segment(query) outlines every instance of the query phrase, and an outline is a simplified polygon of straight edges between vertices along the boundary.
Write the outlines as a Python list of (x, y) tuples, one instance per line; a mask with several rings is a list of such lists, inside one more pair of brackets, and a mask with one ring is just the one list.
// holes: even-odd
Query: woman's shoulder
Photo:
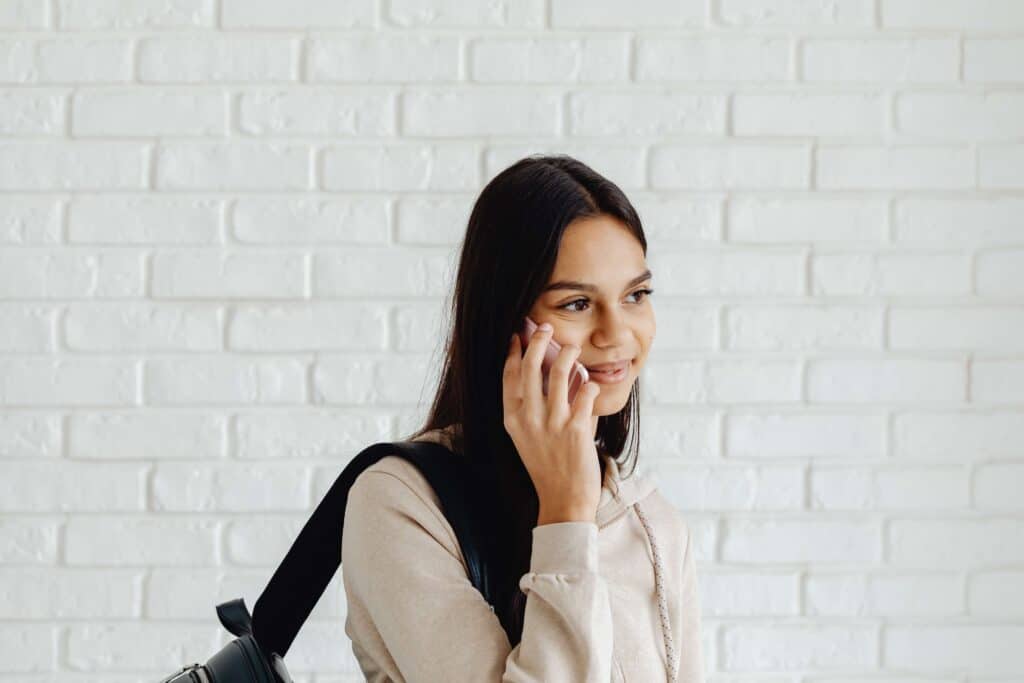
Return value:
[[(440, 500), (427, 479), (415, 464), (398, 454), (382, 456), (378, 461), (366, 468), (357, 481), (367, 472), (389, 476), (402, 482), (411, 494), (417, 495), (431, 506), (440, 510)], [(434, 429), (413, 437), (410, 441), (438, 443), (451, 447), (450, 429)]]
[(438, 495), (418, 467), (398, 454), (384, 456), (361, 472), (350, 489), (346, 513), (346, 521), (352, 512), (355, 520), (372, 524), (374, 528), (386, 535), (396, 532), (401, 528), (414, 527), (431, 535), (453, 555), (461, 559), (461, 552), (453, 529), (443, 512)]
[[(393, 455), (385, 455), (364, 470), (356, 479), (352, 486), (352, 491), (358, 491), (353, 495), (350, 491), (350, 497), (361, 499), (361, 504), (385, 507), (400, 511), (399, 517), (423, 525), (429, 520), (435, 530), (454, 538), (454, 532), (443, 511), (439, 497), (427, 478), (415, 464), (397, 453)], [(438, 443), (450, 448), (452, 429), (432, 429), (408, 440)]]

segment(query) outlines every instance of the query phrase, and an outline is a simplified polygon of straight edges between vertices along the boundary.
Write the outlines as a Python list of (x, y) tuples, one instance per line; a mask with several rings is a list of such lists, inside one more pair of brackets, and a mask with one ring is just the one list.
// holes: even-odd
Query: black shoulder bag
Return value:
[(496, 599), (495, 587), (486, 567), (483, 531), (480, 527), (479, 489), (468, 461), (440, 444), (429, 442), (378, 442), (361, 451), (343, 470), (304, 526), (257, 601), (251, 617), (242, 597), (216, 605), (217, 616), (227, 630), (238, 637), (208, 659), (205, 665), (194, 663), (163, 679), (160, 683), (293, 683), (282, 661), (297, 634), (340, 566), (344, 516), (349, 490), (361, 472), (387, 455), (399, 455), (417, 466), (438, 495), (444, 513), (455, 532), (468, 567), (471, 582), (494, 608)]

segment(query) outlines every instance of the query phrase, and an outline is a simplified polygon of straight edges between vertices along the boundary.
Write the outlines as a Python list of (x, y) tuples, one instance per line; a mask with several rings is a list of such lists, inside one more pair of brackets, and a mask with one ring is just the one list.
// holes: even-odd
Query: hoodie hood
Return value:
[(633, 504), (646, 498), (656, 487), (656, 482), (651, 478), (636, 471), (626, 479), (622, 479), (618, 462), (610, 456), (605, 455), (606, 466), (605, 477), (597, 510), (596, 521), (599, 528), (606, 526), (628, 510)]

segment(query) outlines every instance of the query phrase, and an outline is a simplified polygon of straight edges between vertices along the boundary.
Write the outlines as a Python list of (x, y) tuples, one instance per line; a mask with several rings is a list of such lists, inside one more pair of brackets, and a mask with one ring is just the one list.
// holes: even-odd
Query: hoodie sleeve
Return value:
[[(520, 578), (519, 586), (527, 596), (522, 641), (513, 649), (494, 611), (470, 580), (455, 538), (440, 509), (391, 472), (368, 470), (359, 476), (349, 491), (342, 542), (342, 569), (349, 614), (345, 632), (394, 680), (421, 683), (480, 681), (499, 683), (570, 681), (607, 683), (610, 679), (613, 638), (610, 598), (607, 585), (598, 572), (597, 524), (588, 522), (555, 523), (534, 527), (530, 570)], [(375, 641), (382, 652), (372, 652)]]
[(692, 533), (688, 525), (684, 522), (684, 553), (682, 567), (681, 599), (682, 619), (682, 635), (679, 649), (682, 654), (680, 658), (677, 683), (704, 683), (705, 678), (702, 648), (699, 592), (695, 565)]

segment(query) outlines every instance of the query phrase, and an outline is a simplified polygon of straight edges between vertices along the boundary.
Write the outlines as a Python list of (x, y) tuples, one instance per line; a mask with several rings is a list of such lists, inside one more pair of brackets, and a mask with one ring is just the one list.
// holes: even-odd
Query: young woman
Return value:
[[(490, 505), (479, 511), (493, 534), (501, 592), (495, 610), (471, 584), (461, 550), (431, 487), (415, 466), (396, 455), (383, 458), (360, 474), (349, 493), (342, 544), (342, 571), (348, 611), (345, 629), (367, 681), (536, 683), (704, 681), (693, 541), (687, 525), (649, 479), (634, 471), (638, 452), (638, 380), (656, 330), (646, 241), (637, 212), (616, 185), (574, 158), (561, 156), (529, 156), (501, 172), (484, 188), (472, 210), (461, 252), (440, 386), (425, 425), (409, 438), (441, 442), (458, 457), (470, 457)], [(548, 394), (543, 394), (541, 358), (550, 338), (563, 346), (550, 371)], [(568, 378), (574, 360), (589, 368), (590, 379), (568, 403)], [(517, 337), (526, 317), (551, 328), (538, 330), (523, 348)]]

